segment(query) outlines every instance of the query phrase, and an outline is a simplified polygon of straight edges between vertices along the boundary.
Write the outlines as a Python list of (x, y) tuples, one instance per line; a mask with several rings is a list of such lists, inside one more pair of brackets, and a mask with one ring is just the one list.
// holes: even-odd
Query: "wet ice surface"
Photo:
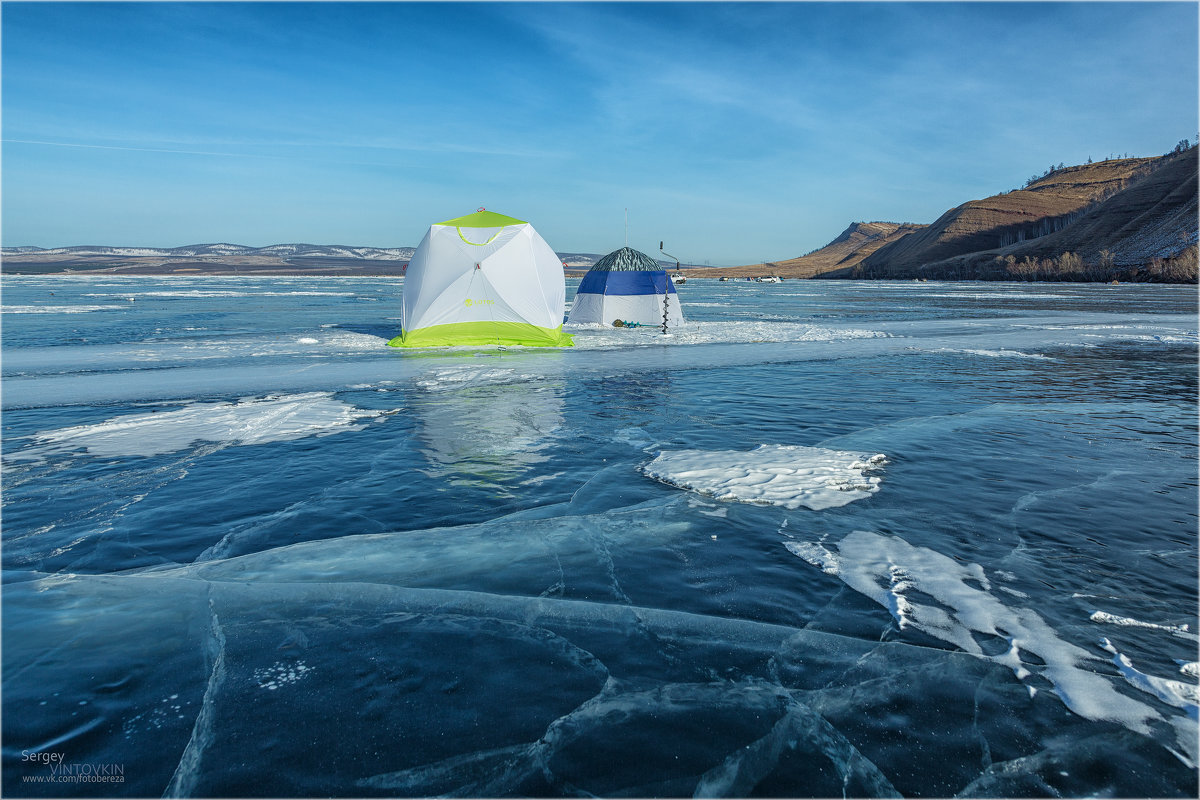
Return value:
[[(690, 323), (676, 332), (576, 328), (574, 350), (466, 349), (403, 353), (383, 346), (396, 331), (400, 285), (385, 279), (4, 278), (3, 792), (19, 795), (366, 796), (408, 795), (1195, 796), (1197, 789), (1196, 309), (1194, 287), (787, 282), (773, 286), (690, 280), (680, 291)], [(19, 756), (33, 750), (62, 753), (67, 764), (123, 764), (125, 784), (30, 784), (50, 768)]]

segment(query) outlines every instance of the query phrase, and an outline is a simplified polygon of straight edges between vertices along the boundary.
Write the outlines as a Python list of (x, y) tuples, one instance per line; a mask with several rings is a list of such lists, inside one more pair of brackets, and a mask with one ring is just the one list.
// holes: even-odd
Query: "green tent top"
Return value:
[(463, 228), (496, 228), (511, 225), (528, 224), (524, 221), (483, 209), (474, 213), (435, 224)]

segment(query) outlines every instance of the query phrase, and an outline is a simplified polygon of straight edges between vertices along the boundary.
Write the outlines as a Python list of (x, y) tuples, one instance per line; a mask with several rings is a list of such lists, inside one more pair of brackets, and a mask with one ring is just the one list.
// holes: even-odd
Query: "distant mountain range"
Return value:
[[(401, 274), (415, 252), (413, 247), (380, 248), (296, 243), (255, 247), (226, 243), (211, 243), (169, 248), (88, 245), (57, 248), (7, 247), (2, 249), (2, 271), (10, 274), (87, 273), (120, 274), (365, 274), (390, 275)], [(601, 258), (599, 254), (577, 253), (558, 253), (569, 269), (584, 271)]]
[(219, 258), (233, 256), (271, 256), (283, 258), (292, 257), (351, 258), (370, 260), (408, 260), (415, 250), (407, 247), (389, 248), (359, 247), (337, 245), (291, 244), (279, 244), (263, 247), (255, 247), (225, 243), (213, 243), (167, 248), (94, 246), (78, 246), (55, 248), (21, 247), (3, 248), (3, 255), (86, 256), (184, 258)]
[(1121, 280), (1196, 282), (1198, 225), (1197, 147), (1193, 146), (1156, 158), (1127, 158), (1054, 169), (1020, 189), (958, 205), (928, 225), (869, 222), (853, 223), (828, 245), (803, 257), (719, 270), (693, 270), (696, 277), (772, 275), (799, 278), (973, 279)]
[[(827, 245), (806, 255), (778, 261), (727, 268), (689, 267), (688, 277), (777, 275), (786, 278), (805, 278), (1133, 280), (1197, 282), (1198, 147), (1182, 145), (1163, 157), (1114, 159), (1051, 170), (1020, 189), (960, 204), (929, 224), (878, 222), (855, 222)], [(302, 244), (278, 244), (260, 248), (224, 243), (167, 248), (81, 246), (47, 249), (32, 247), (3, 248), (0, 270), (7, 273), (202, 274), (401, 274), (416, 249)], [(558, 253), (570, 272), (586, 271), (601, 256), (588, 253)]]

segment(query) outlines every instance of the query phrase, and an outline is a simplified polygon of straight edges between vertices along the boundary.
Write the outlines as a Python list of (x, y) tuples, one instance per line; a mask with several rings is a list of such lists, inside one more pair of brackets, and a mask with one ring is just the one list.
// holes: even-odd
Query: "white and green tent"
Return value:
[(493, 344), (560, 347), (573, 345), (571, 337), (562, 331), (565, 302), (565, 283), (562, 263), (554, 252), (528, 222), (481, 209), (475, 213), (432, 225), (419, 245), (406, 270), (402, 304), (401, 335), (388, 342), (391, 346), (416, 347)]

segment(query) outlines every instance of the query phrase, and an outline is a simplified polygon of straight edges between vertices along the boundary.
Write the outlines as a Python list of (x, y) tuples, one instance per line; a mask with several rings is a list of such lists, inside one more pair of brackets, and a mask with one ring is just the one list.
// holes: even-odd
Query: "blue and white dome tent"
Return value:
[(579, 285), (567, 322), (571, 324), (595, 324), (612, 325), (615, 321), (650, 326), (662, 326), (664, 319), (664, 301), (668, 328), (675, 327), (685, 321), (674, 283), (661, 264), (644, 253), (625, 246), (600, 258), (586, 274)]

